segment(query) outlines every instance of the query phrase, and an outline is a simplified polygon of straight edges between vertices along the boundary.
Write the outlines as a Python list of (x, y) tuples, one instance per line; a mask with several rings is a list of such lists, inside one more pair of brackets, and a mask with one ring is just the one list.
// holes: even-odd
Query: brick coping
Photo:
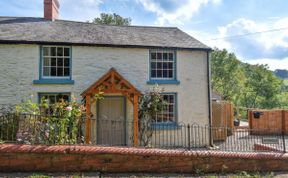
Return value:
[(47, 145), (33, 145), (11, 144), (0, 144), (0, 154), (9, 153), (20, 153), (43, 154), (82, 154), (89, 155), (96, 154), (109, 154), (128, 155), (151, 156), (174, 156), (181, 157), (181, 156), (185, 157), (189, 156), (204, 158), (210, 157), (233, 158), (240, 158), (263, 159), (288, 159), (288, 153), (270, 153), (252, 152), (248, 153), (236, 152), (228, 152), (209, 150), (196, 150), (198, 151), (192, 150), (171, 150), (148, 148), (139, 148), (117, 147), (110, 147), (94, 145), (55, 145), (51, 146)]

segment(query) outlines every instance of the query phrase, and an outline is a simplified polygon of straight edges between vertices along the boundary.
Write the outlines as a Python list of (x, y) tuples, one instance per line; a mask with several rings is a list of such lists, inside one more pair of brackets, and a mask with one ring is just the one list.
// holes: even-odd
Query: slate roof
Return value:
[(210, 48), (194, 38), (179, 29), (175, 27), (157, 27), (135, 26), (122, 26), (100, 25), (89, 23), (60, 20), (52, 21), (45, 20), (44, 18), (22, 17), (0, 17), (0, 44), (12, 43), (53, 44), (89, 45), (110, 46), (135, 47), (157, 47), (183, 49), (193, 49), (210, 50)]

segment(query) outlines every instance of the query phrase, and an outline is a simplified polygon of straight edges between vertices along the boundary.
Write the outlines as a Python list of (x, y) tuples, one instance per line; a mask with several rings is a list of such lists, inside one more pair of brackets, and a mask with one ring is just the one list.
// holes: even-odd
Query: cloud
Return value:
[(194, 14), (198, 12), (201, 7), (209, 3), (218, 4), (222, 1), (220, 0), (181, 0), (183, 1), (175, 0), (137, 0), (138, 4), (139, 3), (148, 11), (155, 13), (157, 16), (156, 24), (158, 25), (173, 24), (180, 25), (185, 23), (183, 22), (190, 20), (193, 16)]
[(104, 0), (60, 0), (60, 13), (61, 19), (72, 19), (75, 21), (84, 21), (91, 20), (96, 17), (99, 16), (100, 12), (99, 6), (104, 3)]
[[(244, 60), (242, 61), (250, 64), (268, 64), (270, 70), (283, 69), (288, 69), (288, 57), (282, 60), (276, 59), (258, 59), (248, 60)], [(284, 62), (285, 61), (287, 62)]]
[[(236, 53), (238, 57), (246, 60), (249, 59), (263, 59), (261, 58), (270, 59), (283, 59), (288, 57), (288, 18), (283, 18), (276, 21), (273, 24), (257, 23), (254, 21), (247, 19), (243, 18), (236, 20), (226, 26), (218, 27), (220, 39), (221, 37), (225, 39), (215, 40), (209, 44), (216, 44), (217, 48), (221, 44), (228, 43), (229, 45), (226, 44), (226, 48), (231, 51)], [(257, 33), (263, 31), (268, 31), (272, 29), (283, 29), (271, 32)], [(242, 35), (245, 34), (249, 34), (251, 33), (256, 33), (252, 35)], [(224, 37), (234, 36), (230, 38), (224, 38)]]

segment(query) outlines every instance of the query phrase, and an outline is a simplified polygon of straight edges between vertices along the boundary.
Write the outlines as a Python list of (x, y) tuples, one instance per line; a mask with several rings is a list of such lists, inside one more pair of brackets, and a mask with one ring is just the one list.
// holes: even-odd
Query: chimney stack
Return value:
[(54, 21), (56, 19), (58, 19), (59, 13), (59, 9), (60, 5), (58, 0), (44, 0), (44, 19)]

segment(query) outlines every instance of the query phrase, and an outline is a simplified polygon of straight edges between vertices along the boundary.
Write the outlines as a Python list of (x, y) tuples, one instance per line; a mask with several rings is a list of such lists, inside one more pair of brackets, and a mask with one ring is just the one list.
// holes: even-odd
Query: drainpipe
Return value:
[(212, 146), (213, 146), (212, 133), (212, 111), (211, 107), (212, 109), (211, 100), (211, 73), (210, 58), (210, 54), (211, 50), (207, 50), (207, 76), (208, 98), (208, 112), (209, 128), (209, 145)]

